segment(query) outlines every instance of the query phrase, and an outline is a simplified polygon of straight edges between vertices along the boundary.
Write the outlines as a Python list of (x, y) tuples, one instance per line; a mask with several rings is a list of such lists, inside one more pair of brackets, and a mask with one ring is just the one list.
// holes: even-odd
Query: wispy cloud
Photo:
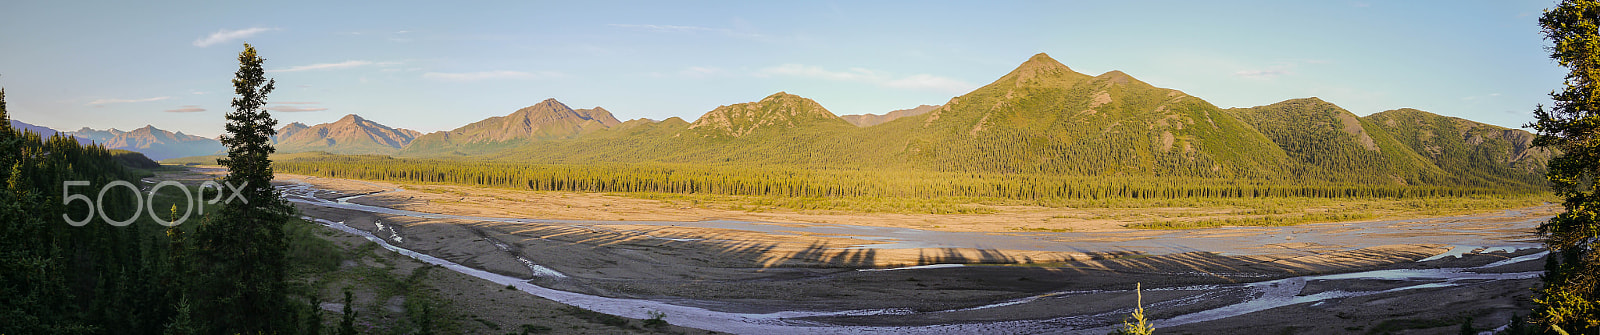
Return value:
[(310, 112), (325, 111), (329, 109), (324, 107), (304, 106), (283, 106), (286, 105), (317, 105), (321, 102), (291, 101), (286, 101), (284, 102), (271, 102), (270, 104), (277, 105), (266, 108), (267, 110), (279, 112)]
[(798, 64), (786, 64), (778, 66), (766, 68), (759, 71), (758, 74), (763, 75), (779, 75), (816, 78), (843, 81), (877, 81), (886, 76), (875, 71), (862, 68), (854, 68), (844, 71), (831, 71), (818, 66), (809, 66)]
[(423, 78), (447, 81), (473, 81), (503, 79), (532, 79), (558, 77), (562, 74), (554, 72), (542, 72), (534, 73), (518, 71), (500, 70), (496, 71), (467, 72), (457, 73), (429, 72), (422, 74)]
[(1281, 76), (1290, 76), (1299, 74), (1295, 70), (1303, 66), (1312, 67), (1325, 65), (1334, 63), (1333, 61), (1322, 59), (1298, 59), (1292, 60), (1274, 62), (1267, 66), (1252, 69), (1248, 68), (1234, 72), (1234, 76), (1250, 79), (1267, 80), (1274, 79)]
[(714, 67), (709, 67), (693, 66), (678, 72), (679, 74), (686, 77), (698, 78), (702, 78), (724, 74), (726, 72), (722, 69)]
[(759, 77), (770, 76), (787, 76), (813, 78), (829, 80), (867, 83), (890, 88), (920, 90), (959, 94), (968, 92), (977, 87), (976, 85), (956, 79), (928, 74), (918, 74), (906, 76), (895, 76), (886, 72), (862, 68), (852, 68), (842, 71), (835, 71), (826, 69), (819, 66), (810, 66), (799, 64), (786, 64), (759, 70), (755, 75)]
[(323, 63), (306, 65), (294, 66), (282, 69), (268, 70), (265, 72), (293, 72), (314, 70), (342, 69), (359, 67), (376, 64), (374, 62), (361, 60), (352, 60), (338, 63)]
[(137, 99), (97, 99), (88, 103), (88, 105), (102, 105), (106, 104), (129, 103), (149, 102), (167, 100), (172, 98), (168, 96), (160, 96), (162, 97), (157, 97)]
[(951, 78), (935, 76), (927, 74), (920, 74), (892, 80), (883, 83), (884, 86), (898, 88), (938, 91), (950, 93), (963, 94), (969, 92), (976, 88), (976, 85)]
[(192, 44), (198, 47), (205, 47), (234, 40), (246, 38), (264, 32), (278, 30), (277, 28), (272, 28), (254, 27), (250, 28), (237, 30), (231, 30), (223, 29), (206, 36), (196, 39)]
[(267, 110), (281, 112), (306, 112), (325, 111), (329, 108), (317, 107), (306, 107), (284, 106), (275, 106), (267, 108)]
[(1278, 68), (1276, 69), (1244, 70), (1235, 72), (1234, 75), (1245, 78), (1260, 79), (1270, 79), (1285, 75), (1292, 74), (1294, 73), (1286, 69)]
[(718, 33), (730, 36), (741, 37), (761, 37), (762, 35), (756, 33), (737, 31), (731, 29), (694, 26), (666, 25), (646, 24), (608, 24), (608, 26), (619, 28), (645, 31), (659, 33), (692, 33), (705, 32)]
[(181, 113), (185, 113), (202, 112), (207, 110), (197, 105), (185, 105), (178, 108), (165, 110), (165, 112)]
[(717, 31), (717, 29), (704, 27), (694, 26), (662, 25), (646, 24), (609, 24), (608, 26), (620, 28), (642, 30), (656, 32), (685, 32), (708, 31)]

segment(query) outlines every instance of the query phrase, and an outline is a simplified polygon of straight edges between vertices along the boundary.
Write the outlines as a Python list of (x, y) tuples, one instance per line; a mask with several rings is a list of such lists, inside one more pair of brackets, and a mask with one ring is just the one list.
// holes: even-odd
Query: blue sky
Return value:
[(681, 117), (691, 121), (716, 106), (753, 101), (780, 90), (814, 99), (836, 114), (880, 113), (925, 104), (939, 104), (998, 78), (1037, 52), (1045, 52), (1077, 71), (1092, 75), (1118, 69), (1153, 85), (1182, 90), (1225, 108), (1261, 105), (1314, 95), (1363, 115), (1405, 106), (1515, 128), (1530, 120), (1529, 111), (1560, 85), (1563, 71), (1548, 59), (1535, 20), (1552, 1), (1248, 1), (1244, 2), (1168, 1), (1077, 2), (942, 1), (490, 2), (392, 1), (379, 2), (213, 1), (156, 2), (0, 1), (0, 78), (14, 119), (64, 130), (82, 127), (132, 129), (148, 125), (204, 136), (218, 136), (232, 94), (230, 81), (244, 41), (257, 46), (279, 88), (269, 96), (279, 122), (324, 123), (352, 113), (389, 125), (427, 132), (450, 129), (553, 97), (575, 108), (604, 107), (621, 119)]

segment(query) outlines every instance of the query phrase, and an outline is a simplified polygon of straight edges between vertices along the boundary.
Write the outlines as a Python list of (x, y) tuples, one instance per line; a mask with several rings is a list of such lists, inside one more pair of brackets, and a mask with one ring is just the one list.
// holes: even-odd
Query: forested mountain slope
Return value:
[[(1379, 115), (1361, 118), (1333, 104), (1316, 98), (1296, 99), (1270, 105), (1226, 110), (1177, 90), (1155, 87), (1116, 70), (1095, 76), (1079, 73), (1041, 53), (993, 82), (918, 115), (904, 116), (863, 128), (833, 114), (811, 99), (781, 92), (756, 101), (717, 107), (691, 122), (680, 119), (617, 121), (604, 109), (573, 110), (551, 99), (504, 117), (494, 117), (450, 131), (421, 136), (398, 155), (416, 158), (458, 157), (535, 164), (677, 164), (818, 169), (914, 170), (962, 173), (1075, 176), (1115, 176), (1123, 178), (1218, 178), (1396, 186), (1417, 185), (1496, 187), (1537, 187), (1546, 155), (1527, 149), (1527, 133), (1475, 123), (1409, 116), (1404, 122)], [(1460, 141), (1441, 142), (1443, 133), (1457, 134)]]
[(1228, 110), (1267, 136), (1288, 154), (1295, 164), (1286, 169), (1296, 179), (1368, 183), (1429, 184), (1451, 183), (1455, 181), (1428, 160), (1420, 156), (1391, 136), (1389, 132), (1336, 105), (1314, 97), (1284, 101), (1270, 105)]
[(1154, 87), (1117, 70), (1094, 77), (1078, 73), (1043, 54), (1037, 54), (1009, 74), (924, 115), (895, 121), (922, 123), (909, 136), (911, 140), (905, 150), (916, 166), (942, 170), (1097, 175), (1190, 176), (1270, 178), (1282, 175), (1276, 168), (1287, 163), (1287, 156), (1267, 138), (1238, 119), (1207, 102), (1175, 90)]
[(1547, 149), (1532, 147), (1533, 134), (1523, 130), (1506, 128), (1407, 108), (1376, 113), (1363, 118), (1367, 122), (1384, 129), (1415, 152), (1429, 159), (1437, 166), (1453, 175), (1462, 176), (1468, 181), (1480, 186), (1492, 187), (1507, 184), (1543, 185), (1546, 166), (1553, 153)]

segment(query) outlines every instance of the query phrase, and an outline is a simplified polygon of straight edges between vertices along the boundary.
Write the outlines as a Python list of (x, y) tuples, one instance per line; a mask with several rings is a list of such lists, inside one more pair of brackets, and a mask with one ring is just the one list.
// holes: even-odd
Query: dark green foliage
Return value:
[(322, 303), (319, 295), (311, 292), (309, 300), (310, 305), (309, 315), (306, 319), (306, 323), (304, 329), (304, 334), (309, 335), (319, 335), (322, 333), (323, 321), (320, 304)]
[(176, 310), (176, 314), (171, 322), (166, 324), (163, 334), (168, 335), (189, 335), (200, 334), (199, 329), (192, 317), (192, 309), (186, 297), (180, 300)]
[(140, 169), (153, 169), (160, 168), (160, 164), (150, 159), (143, 154), (138, 152), (123, 150), (111, 150), (114, 158), (120, 163), (128, 167)]
[(646, 327), (655, 328), (659, 329), (667, 326), (670, 324), (664, 319), (666, 314), (662, 312), (656, 311), (649, 311), (650, 318), (643, 321), (643, 325)]
[(628, 319), (619, 316), (597, 312), (573, 306), (566, 306), (562, 308), (570, 315), (593, 322), (615, 327), (620, 328), (629, 328), (630, 323)]
[[(221, 272), (223, 276), (203, 276), (224, 268), (241, 269), (215, 264), (228, 249), (239, 250), (240, 244), (217, 244), (213, 237), (206, 248), (195, 248), (199, 239), (218, 232), (195, 233), (199, 226), (219, 226), (218, 222), (235, 222), (218, 214), (223, 208), (208, 205), (204, 216), (190, 216), (185, 224), (168, 228), (156, 223), (152, 215), (161, 215), (169, 221), (178, 216), (180, 206), (188, 211), (192, 201), (169, 187), (154, 195), (111, 187), (101, 199), (97, 190), (119, 180), (140, 185), (138, 178), (149, 173), (129, 167), (129, 162), (149, 161), (137, 155), (111, 151), (97, 145), (81, 145), (74, 138), (55, 136), (47, 138), (6, 128), (0, 130), (0, 180), (5, 182), (0, 193), (0, 302), (0, 334), (201, 334), (238, 329), (238, 320), (271, 318), (273, 328), (257, 327), (271, 333), (303, 333), (294, 316), (309, 308), (302, 303), (256, 301), (254, 308), (263, 312), (245, 316), (226, 309), (251, 304), (238, 299), (220, 300), (215, 279), (231, 274), (245, 278), (251, 290), (284, 286), (284, 277), (268, 278), (253, 272), (246, 274)], [(114, 220), (135, 217), (131, 224), (115, 227), (100, 219), (84, 201), (63, 202), (63, 190), (70, 194), (88, 196), (99, 211)], [(296, 259), (309, 267), (328, 268), (326, 255)], [(304, 239), (315, 239), (306, 233), (296, 234), (296, 243), (310, 250), (325, 250)], [(82, 219), (91, 214), (86, 225), (72, 226), (66, 221)], [(82, 181), (88, 184), (67, 188), (66, 181)], [(261, 233), (238, 238), (249, 240), (262, 239)], [(0, 107), (0, 124), (6, 124), (4, 107)], [(255, 165), (271, 168), (266, 161)], [(148, 213), (160, 208), (164, 213)]]
[(1538, 333), (1531, 326), (1522, 316), (1513, 314), (1506, 329), (1498, 334), (1503, 335), (1534, 335)]
[(886, 197), (920, 199), (947, 197), (977, 197), (1030, 200), (1131, 198), (1136, 199), (1294, 197), (1395, 197), (1452, 196), (1530, 192), (1534, 190), (1498, 188), (1472, 188), (1422, 185), (1412, 186), (1385, 184), (1370, 185), (1315, 182), (1290, 183), (1261, 180), (1182, 177), (1090, 177), (1034, 174), (970, 173), (890, 170), (807, 169), (777, 166), (761, 167), (723, 165), (652, 164), (590, 164), (582, 165), (398, 159), (378, 156), (343, 156), (321, 155), (278, 161), (277, 166), (286, 172), (330, 177), (411, 182), (442, 183), (526, 189), (545, 191), (693, 193), (790, 197)]
[(1554, 149), (1562, 153), (1549, 160), (1548, 179), (1556, 194), (1565, 198), (1565, 211), (1539, 226), (1538, 231), (1549, 251), (1543, 283), (1534, 300), (1538, 305), (1531, 318), (1545, 329), (1573, 334), (1589, 334), (1600, 332), (1600, 252), (1595, 249), (1600, 246), (1600, 187), (1596, 182), (1600, 174), (1600, 143), (1594, 139), (1600, 135), (1600, 31), (1600, 0), (1567, 0), (1546, 11), (1539, 21), (1546, 38), (1553, 43), (1550, 57), (1569, 70), (1564, 89), (1550, 94), (1554, 103), (1548, 110), (1539, 105), (1534, 112), (1536, 120), (1530, 125), (1539, 132), (1533, 144)]
[(228, 147), (228, 156), (217, 161), (230, 170), (223, 180), (229, 186), (229, 192), (238, 187), (243, 199), (225, 202), (214, 218), (201, 226), (195, 238), (200, 247), (204, 275), (201, 287), (203, 315), (214, 324), (214, 332), (233, 333), (282, 332), (296, 325), (287, 298), (284, 223), (291, 218), (292, 209), (270, 184), (273, 174), (269, 156), (273, 151), (270, 141), (276, 122), (263, 108), (274, 83), (263, 76), (262, 61), (249, 44), (239, 55), (240, 68), (233, 82), (236, 96), (231, 104), (236, 109), (227, 114), (228, 121), (222, 143)]
[(353, 335), (357, 334), (354, 324), (356, 313), (353, 309), (354, 300), (352, 292), (346, 290), (344, 293), (344, 300), (343, 315), (338, 333), (340, 335)]
[(530, 334), (539, 334), (548, 333), (553, 330), (549, 327), (541, 325), (526, 324), (522, 324), (519, 328), (523, 331), (520, 333), (525, 335)]
[[(62, 196), (65, 181), (86, 181), (92, 186), (102, 186), (114, 181), (135, 181), (135, 175), (116, 160), (113, 153), (100, 146), (82, 146), (71, 138), (56, 136), (46, 138), (4, 127), (0, 131), (0, 180), (5, 180), (0, 195), (0, 302), (0, 334), (25, 334), (163, 333), (170, 320), (181, 320), (181, 286), (169, 285), (175, 277), (165, 244), (163, 228), (144, 217), (124, 227), (113, 227), (96, 218), (83, 226), (69, 226), (62, 217), (66, 214), (77, 220), (89, 212), (81, 200), (70, 206), (63, 205)], [(120, 219), (136, 214), (135, 195), (128, 191), (111, 192), (96, 201), (108, 216)], [(0, 123), (6, 124), (3, 98), (0, 93)], [(92, 187), (78, 187), (68, 191), (75, 194), (92, 192)]]

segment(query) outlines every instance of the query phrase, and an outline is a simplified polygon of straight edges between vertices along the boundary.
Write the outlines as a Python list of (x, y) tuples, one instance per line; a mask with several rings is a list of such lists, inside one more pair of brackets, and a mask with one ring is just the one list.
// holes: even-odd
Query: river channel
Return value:
[[(1471, 253), (1511, 253), (1540, 246), (1529, 231), (1542, 218), (1508, 219), (1523, 217), (1518, 212), (1431, 219), (1314, 224), (1286, 227), (1251, 227), (1164, 231), (1025, 233), (967, 233), (835, 224), (807, 224), (731, 221), (668, 222), (630, 221), (582, 221), (470, 216), (421, 212), (351, 203), (366, 194), (327, 199), (329, 191), (300, 181), (279, 187), (290, 201), (302, 205), (416, 218), (591, 227), (614, 225), (668, 225), (749, 231), (773, 234), (804, 234), (845, 237), (869, 241), (849, 248), (960, 248), (1095, 252), (1115, 251), (1159, 255), (1201, 251), (1227, 255), (1249, 255), (1271, 253), (1284, 243), (1295, 243), (1353, 249), (1383, 245), (1429, 243), (1451, 245), (1447, 251), (1421, 261), (1458, 257)], [(306, 218), (346, 233), (359, 235), (397, 253), (555, 301), (595, 311), (634, 318), (648, 318), (651, 311), (666, 313), (668, 322), (683, 326), (734, 333), (1105, 333), (1132, 309), (1128, 308), (1064, 311), (1055, 317), (1014, 320), (979, 320), (911, 325), (877, 326), (827, 321), (833, 318), (867, 317), (915, 320), (938, 320), (943, 315), (967, 315), (977, 312), (1104, 295), (1130, 295), (1133, 290), (1056, 291), (978, 306), (932, 311), (903, 308), (837, 310), (813, 309), (754, 313), (738, 305), (752, 302), (618, 298), (540, 287), (539, 281), (490, 272), (405, 248), (402, 232), (379, 223), (373, 232), (322, 218)], [(1542, 260), (1544, 252), (1526, 252), (1485, 265), (1405, 269), (1391, 269), (1301, 276), (1237, 283), (1145, 288), (1146, 294), (1179, 293), (1183, 297), (1147, 304), (1145, 308), (1186, 311), (1155, 321), (1165, 327), (1224, 319), (1297, 304), (1317, 305), (1348, 298), (1413, 290), (1437, 289), (1488, 282), (1537, 278), (1540, 272), (1495, 270)], [(562, 272), (540, 265), (539, 260), (517, 256), (536, 277), (563, 278)], [(935, 264), (895, 269), (863, 269), (859, 271), (960, 271), (961, 264)], [(1367, 289), (1307, 289), (1311, 287), (1340, 287), (1329, 283), (1375, 281), (1384, 285), (1356, 285)]]

